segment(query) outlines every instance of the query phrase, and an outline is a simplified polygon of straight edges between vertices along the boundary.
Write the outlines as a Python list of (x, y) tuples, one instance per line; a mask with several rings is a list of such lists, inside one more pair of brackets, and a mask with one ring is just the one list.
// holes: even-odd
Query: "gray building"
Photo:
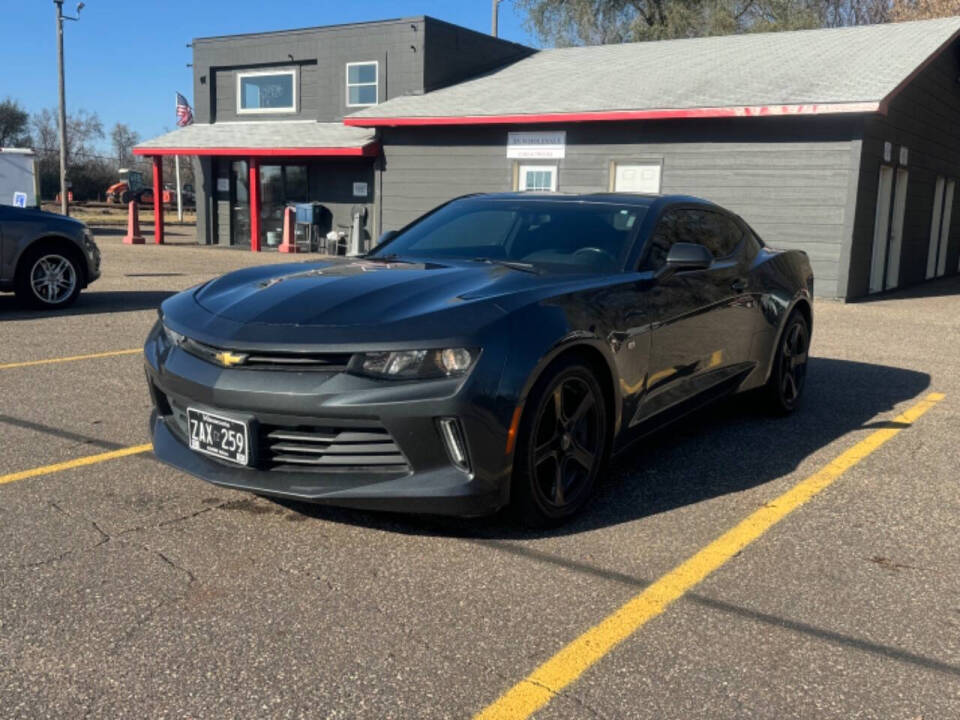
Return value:
[(364, 234), (370, 239), (372, 219), (379, 216), (376, 168), (382, 159), (375, 131), (344, 126), (341, 119), (352, 111), (407, 95), (421, 95), (529, 55), (531, 49), (427, 17), (232, 36), (203, 38), (193, 40), (194, 124), (140, 144), (134, 153), (155, 158), (155, 183), (161, 155), (185, 155), (198, 157), (197, 210), (199, 243), (249, 246), (257, 250), (275, 241), (282, 229), (282, 210), (289, 203), (316, 201), (323, 205), (322, 231), (349, 228), (355, 208), (364, 210)]
[[(402, 225), (448, 198), (470, 192), (517, 190), (680, 192), (709, 198), (741, 214), (771, 246), (806, 249), (813, 262), (820, 296), (853, 298), (959, 271), (960, 237), (952, 222), (960, 173), (960, 63), (958, 59), (959, 18), (875, 26), (534, 51), (426, 18), (364, 25), (195, 41), (198, 124), (140, 146), (140, 155), (175, 147), (195, 155), (178, 138), (209, 133), (213, 143), (237, 143), (287, 152), (310, 143), (341, 153), (309, 162), (304, 192), (279, 196), (277, 203), (307, 197), (329, 204), (335, 224), (358, 199), (350, 193), (354, 182), (366, 182), (370, 235)], [(251, 177), (239, 157), (203, 161), (207, 198), (199, 231), (201, 242), (237, 242), (245, 235), (238, 178)], [(286, 117), (266, 112), (254, 122), (241, 121), (243, 79), (252, 68), (284, 68), (294, 58), (307, 57), (306, 46), (316, 48), (311, 61), (299, 64), (300, 109)], [(364, 90), (350, 64), (368, 57), (377, 61), (376, 90)], [(261, 165), (263, 196), (278, 197), (265, 182)], [(309, 70), (319, 90), (303, 87)]]

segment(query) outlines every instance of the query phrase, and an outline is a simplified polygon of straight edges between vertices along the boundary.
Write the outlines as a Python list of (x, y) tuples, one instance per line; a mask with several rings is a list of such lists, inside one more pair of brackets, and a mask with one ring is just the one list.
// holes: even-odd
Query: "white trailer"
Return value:
[(0, 148), (0, 204), (21, 207), (39, 207), (39, 194), (37, 166), (36, 157), (32, 149), (6, 148)]

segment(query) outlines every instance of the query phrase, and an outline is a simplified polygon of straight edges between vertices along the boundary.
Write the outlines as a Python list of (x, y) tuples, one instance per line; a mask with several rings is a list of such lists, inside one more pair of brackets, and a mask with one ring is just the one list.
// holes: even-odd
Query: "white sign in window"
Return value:
[(217, 179), (217, 192), (229, 192), (230, 189), (229, 178), (222, 177)]
[(519, 191), (530, 191), (553, 192), (557, 191), (557, 167), (545, 165), (521, 165), (519, 169)]
[(661, 167), (660, 163), (642, 164), (627, 164), (615, 163), (614, 185), (613, 190), (617, 192), (623, 192), (653, 194), (658, 194), (661, 190)]
[(237, 73), (237, 114), (296, 112), (296, 69), (278, 71)]
[(366, 62), (346, 63), (346, 98), (348, 107), (365, 106), (378, 104), (378, 61), (373, 61)]
[(566, 131), (551, 131), (549, 132), (509, 132), (507, 142), (507, 157), (513, 159), (563, 159), (565, 155), (565, 147)]

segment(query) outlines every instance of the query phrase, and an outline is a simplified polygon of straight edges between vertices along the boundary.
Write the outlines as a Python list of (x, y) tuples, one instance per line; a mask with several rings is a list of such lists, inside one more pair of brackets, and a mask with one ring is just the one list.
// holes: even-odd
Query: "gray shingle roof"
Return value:
[(360, 123), (365, 118), (403, 118), (487, 116), (597, 112), (882, 102), (895, 88), (960, 31), (960, 17), (934, 20), (847, 28), (755, 34), (545, 50), (489, 74), (424, 95), (400, 97), (348, 116), (347, 122)]
[(286, 148), (301, 149), (362, 147), (374, 141), (374, 132), (363, 128), (347, 127), (339, 123), (320, 123), (313, 121), (253, 121), (249, 122), (223, 122), (211, 124), (195, 123), (141, 143), (135, 149), (139, 151), (181, 148), (186, 149), (209, 150), (220, 148), (244, 148), (265, 149)]

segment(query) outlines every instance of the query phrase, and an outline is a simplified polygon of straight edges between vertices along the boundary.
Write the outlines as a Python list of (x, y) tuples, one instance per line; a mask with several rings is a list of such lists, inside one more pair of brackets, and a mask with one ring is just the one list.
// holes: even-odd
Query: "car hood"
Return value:
[(541, 276), (498, 265), (477, 263), (387, 262), (354, 259), (317, 263), (299, 263), (255, 267), (231, 273), (202, 286), (195, 294), (196, 302), (211, 314), (239, 323), (306, 326), (341, 326), (376, 325), (413, 319), (451, 310), (464, 310), (464, 306), (570, 280), (562, 276)]

